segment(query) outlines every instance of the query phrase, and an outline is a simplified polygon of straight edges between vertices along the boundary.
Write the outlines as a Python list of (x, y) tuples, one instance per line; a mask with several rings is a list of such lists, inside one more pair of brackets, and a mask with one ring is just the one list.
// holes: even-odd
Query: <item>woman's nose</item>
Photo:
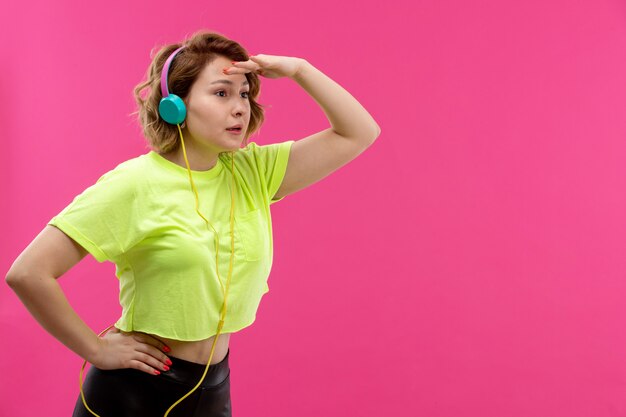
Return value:
[(244, 115), (247, 110), (245, 105), (241, 103), (238, 103), (234, 105), (233, 111), (234, 113), (239, 116)]

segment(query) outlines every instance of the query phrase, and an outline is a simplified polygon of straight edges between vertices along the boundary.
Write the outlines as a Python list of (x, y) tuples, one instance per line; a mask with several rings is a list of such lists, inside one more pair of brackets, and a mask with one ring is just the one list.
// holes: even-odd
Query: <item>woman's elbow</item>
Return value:
[(42, 277), (31, 274), (11, 268), (7, 273), (5, 277), (5, 281), (8, 286), (16, 292), (21, 289), (29, 287), (42, 281)]

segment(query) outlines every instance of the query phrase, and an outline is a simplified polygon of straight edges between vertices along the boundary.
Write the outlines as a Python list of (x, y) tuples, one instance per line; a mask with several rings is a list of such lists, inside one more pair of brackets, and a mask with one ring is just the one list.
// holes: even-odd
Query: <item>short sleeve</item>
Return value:
[(270, 198), (270, 205), (282, 200), (284, 197), (276, 200), (272, 199), (280, 187), (285, 175), (290, 152), (292, 146), (295, 141), (291, 140), (272, 144), (260, 146), (253, 142), (248, 145), (252, 151), (260, 172), (267, 188), (267, 194)]
[(140, 217), (138, 211), (138, 201), (136, 190), (136, 179), (125, 170), (121, 170), (117, 168), (101, 176), (96, 183), (85, 190), (57, 215), (50, 220), (48, 224), (57, 227), (87, 250), (99, 262), (112, 261), (135, 244), (138, 238), (136, 220)]

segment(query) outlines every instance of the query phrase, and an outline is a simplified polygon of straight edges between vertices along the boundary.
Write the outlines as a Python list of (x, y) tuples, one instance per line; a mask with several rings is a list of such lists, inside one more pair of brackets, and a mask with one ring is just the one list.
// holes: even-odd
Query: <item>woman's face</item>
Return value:
[[(237, 74), (227, 75), (222, 72), (223, 69), (231, 66), (231, 60), (219, 55), (215, 60), (206, 66), (193, 84), (185, 101), (187, 109), (185, 137), (190, 137), (196, 146), (218, 153), (238, 150), (242, 144), (250, 119), (250, 103), (248, 97), (249, 86), (245, 74)], [(242, 128), (237, 132), (231, 132), (226, 129), (238, 124)]]

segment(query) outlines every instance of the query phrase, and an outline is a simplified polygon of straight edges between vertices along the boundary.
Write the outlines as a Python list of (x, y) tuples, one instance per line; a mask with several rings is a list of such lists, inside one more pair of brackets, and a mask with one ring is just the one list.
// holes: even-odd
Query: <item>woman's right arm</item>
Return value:
[(86, 256), (88, 252), (76, 242), (56, 227), (47, 225), (16, 259), (6, 275), (6, 281), (32, 315), (46, 330), (67, 347), (100, 369), (134, 368), (154, 375), (156, 370), (167, 370), (168, 357), (162, 352), (168, 349), (163, 343), (156, 339), (142, 333), (132, 333), (121, 332), (115, 329), (101, 338), (91, 330), (72, 308), (56, 280)]

